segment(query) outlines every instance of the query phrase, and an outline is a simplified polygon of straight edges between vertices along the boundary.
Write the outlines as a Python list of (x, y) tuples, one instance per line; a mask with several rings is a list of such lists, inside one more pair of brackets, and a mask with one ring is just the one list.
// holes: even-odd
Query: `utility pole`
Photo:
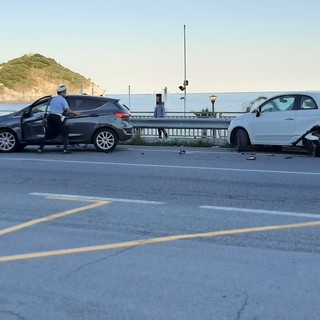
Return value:
[(129, 111), (131, 107), (131, 100), (130, 102), (131, 98), (131, 87), (129, 84), (128, 88), (128, 92), (129, 104), (128, 108), (129, 106)]
[(186, 112), (187, 94), (187, 88), (188, 84), (187, 75), (187, 64), (186, 47), (186, 25), (184, 25), (184, 47), (183, 51), (184, 69), (184, 78), (183, 85), (179, 86), (180, 91), (184, 91), (184, 96), (179, 99), (184, 99), (184, 116), (186, 116)]

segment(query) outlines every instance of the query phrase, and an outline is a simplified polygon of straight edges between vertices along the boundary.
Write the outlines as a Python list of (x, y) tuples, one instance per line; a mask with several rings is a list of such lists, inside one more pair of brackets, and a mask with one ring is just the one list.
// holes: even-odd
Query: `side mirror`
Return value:
[(23, 118), (27, 118), (30, 117), (30, 109), (28, 108), (25, 110), (24, 111), (22, 115)]
[(259, 106), (256, 112), (256, 117), (260, 117), (261, 113), (261, 109)]

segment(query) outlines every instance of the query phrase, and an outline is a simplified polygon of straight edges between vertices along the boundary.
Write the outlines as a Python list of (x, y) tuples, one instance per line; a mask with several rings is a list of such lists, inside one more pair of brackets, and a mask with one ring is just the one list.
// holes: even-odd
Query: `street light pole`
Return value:
[(184, 116), (186, 116), (186, 112), (187, 94), (187, 88), (188, 84), (187, 75), (187, 64), (186, 47), (186, 25), (184, 25), (184, 47), (183, 51), (184, 63), (184, 78), (183, 85), (179, 86), (180, 91), (184, 91), (184, 97), (179, 98), (184, 100)]
[(214, 117), (214, 112), (215, 112), (214, 108), (215, 106), (215, 102), (217, 98), (217, 96), (213, 95), (212, 96), (211, 94), (210, 99), (212, 106), (212, 112)]

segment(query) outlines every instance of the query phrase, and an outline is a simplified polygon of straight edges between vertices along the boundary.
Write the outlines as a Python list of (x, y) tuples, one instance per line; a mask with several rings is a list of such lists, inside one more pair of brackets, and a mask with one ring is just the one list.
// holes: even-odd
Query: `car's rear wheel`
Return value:
[(16, 150), (18, 143), (18, 141), (14, 133), (13, 133), (9, 130), (5, 129), (1, 129), (0, 132), (0, 152), (4, 153), (9, 152), (13, 152)]
[(235, 147), (238, 152), (244, 151), (246, 150), (248, 145), (249, 145), (249, 138), (247, 133), (245, 130), (240, 128), (241, 129), (237, 129), (235, 143)]
[(105, 128), (101, 129), (99, 129), (94, 135), (93, 142), (95, 146), (96, 149), (100, 152), (110, 152), (114, 150), (118, 143), (118, 137), (116, 133), (111, 129)]
[(313, 157), (319, 157), (320, 155), (320, 146), (318, 141), (309, 140), (305, 139), (304, 141), (304, 145), (306, 149), (308, 154)]

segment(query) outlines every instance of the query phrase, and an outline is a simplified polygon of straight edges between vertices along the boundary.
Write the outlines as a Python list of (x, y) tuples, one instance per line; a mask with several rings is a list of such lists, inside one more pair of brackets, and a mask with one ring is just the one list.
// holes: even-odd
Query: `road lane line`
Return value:
[(142, 200), (127, 199), (115, 198), (95, 197), (91, 196), (71, 195), (63, 194), (59, 194), (43, 193), (34, 192), (29, 194), (32, 195), (44, 197), (55, 197), (67, 199), (71, 198), (72, 199), (81, 201), (79, 200), (87, 201), (85, 200), (100, 201), (123, 202), (129, 203), (150, 204), (160, 205), (161, 204), (166, 204), (163, 202), (154, 201)]
[(139, 240), (126, 242), (102, 245), (67, 249), (57, 250), (42, 252), (38, 252), (23, 254), (0, 257), (0, 262), (10, 262), (15, 261), (49, 257), (57, 256), (80, 253), (84, 253), (109, 250), (114, 249), (126, 248), (145, 245), (176, 241), (179, 240), (187, 240), (196, 238), (215, 237), (220, 236), (233, 235), (257, 232), (269, 231), (273, 231), (285, 229), (312, 227), (320, 226), (320, 221), (312, 221), (314, 222), (299, 223), (295, 224), (279, 225), (247, 228), (228, 230), (208, 232), (206, 233), (186, 234), (162, 237)]
[(215, 206), (203, 205), (199, 208), (215, 210), (227, 211), (231, 211), (249, 213), (260, 213), (272, 215), (282, 215), (287, 216), (304, 217), (316, 219), (320, 219), (320, 214), (300, 213), (289, 212), (281, 211), (268, 210), (258, 209), (241, 208), (233, 207), (225, 207)]
[(27, 162), (25, 161), (51, 162), (60, 163), (83, 164), (95, 165), (114, 166), (128, 166), (148, 168), (155, 168), (178, 169), (196, 170), (217, 171), (242, 172), (263, 173), (291, 174), (300, 175), (305, 175), (320, 176), (320, 172), (294, 171), (273, 170), (251, 169), (229, 168), (210, 167), (188, 166), (167, 165), (155, 164), (129, 163), (111, 162), (88, 161), (66, 160), (37, 159), (33, 158), (0, 158), (0, 160), (22, 161)]
[[(37, 219), (31, 220), (24, 223), (7, 228), (0, 230), (0, 236), (26, 228), (41, 223), (46, 222), (73, 214), (92, 209), (111, 203), (107, 201), (91, 201), (87, 200), (87, 202), (93, 202), (95, 203), (89, 205), (74, 209), (69, 210), (51, 215)], [(57, 198), (56, 199), (65, 200), (69, 200), (80, 201), (77, 199), (69, 199)]]

